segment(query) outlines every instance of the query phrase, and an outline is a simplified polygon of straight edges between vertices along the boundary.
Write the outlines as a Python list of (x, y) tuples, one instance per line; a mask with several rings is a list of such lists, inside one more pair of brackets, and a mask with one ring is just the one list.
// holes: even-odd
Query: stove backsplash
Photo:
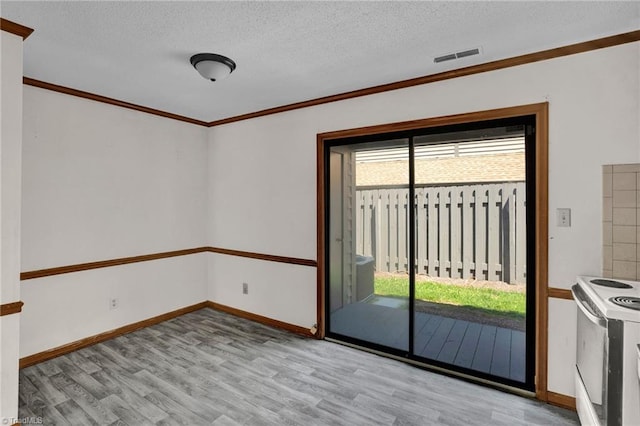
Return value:
[(624, 164), (620, 165), (603, 165), (603, 277), (623, 279), (640, 280), (640, 164)]

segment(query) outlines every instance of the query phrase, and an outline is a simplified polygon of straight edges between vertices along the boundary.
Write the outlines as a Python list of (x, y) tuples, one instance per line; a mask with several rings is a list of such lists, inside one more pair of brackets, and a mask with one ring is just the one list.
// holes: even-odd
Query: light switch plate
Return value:
[(558, 208), (557, 211), (557, 226), (560, 227), (570, 227), (571, 225), (571, 209), (569, 208)]

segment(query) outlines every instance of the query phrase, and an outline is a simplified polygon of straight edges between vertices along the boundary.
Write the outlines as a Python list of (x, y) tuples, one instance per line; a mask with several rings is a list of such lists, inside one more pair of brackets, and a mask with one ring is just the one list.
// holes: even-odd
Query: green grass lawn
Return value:
[[(421, 281), (416, 281), (416, 299), (439, 303), (456, 305), (489, 311), (494, 314), (520, 318), (524, 318), (526, 297), (525, 293), (503, 291), (486, 288), (477, 288)], [(375, 277), (375, 295), (385, 296), (408, 297), (408, 278), (396, 277)]]

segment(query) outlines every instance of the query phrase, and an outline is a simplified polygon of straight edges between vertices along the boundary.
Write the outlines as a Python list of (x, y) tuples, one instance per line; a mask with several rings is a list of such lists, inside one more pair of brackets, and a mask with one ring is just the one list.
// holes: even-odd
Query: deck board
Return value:
[(439, 361), (449, 363), (453, 363), (461, 346), (466, 330), (470, 323), (466, 321), (459, 320), (455, 320), (452, 328), (441, 350), (436, 359)]
[(476, 355), (472, 363), (472, 369), (483, 372), (488, 373), (490, 372), (491, 362), (493, 355), (493, 351), (497, 327), (493, 326), (483, 326), (478, 342), (478, 346), (481, 350), (476, 349)]
[(511, 330), (509, 329), (498, 327), (496, 331), (496, 336), (494, 344), (493, 355), (491, 362), (491, 366), (490, 373), (502, 377), (509, 377), (510, 369), (511, 338)]
[(470, 368), (476, 353), (478, 342), (483, 325), (478, 323), (469, 323), (461, 343), (460, 348), (453, 364), (461, 367)]
[(509, 377), (514, 380), (523, 381), (525, 380), (525, 372), (526, 362), (525, 349), (526, 345), (525, 338), (525, 333), (520, 331), (512, 331), (511, 352), (511, 360)]
[(419, 355), (432, 359), (436, 359), (442, 348), (456, 321), (456, 320), (451, 318), (443, 317), (443, 318), (438, 327), (435, 331), (427, 346), (424, 349)]
[(440, 325), (444, 317), (432, 315), (428, 322), (422, 329), (418, 335), (414, 338), (415, 344), (415, 353), (422, 353), (426, 348), (432, 338)]
[[(525, 380), (525, 343), (525, 332), (421, 312), (415, 312), (415, 326), (414, 353), (418, 356), (522, 382)], [(397, 349), (408, 350), (408, 309), (362, 303), (353, 303), (331, 314), (331, 332)]]

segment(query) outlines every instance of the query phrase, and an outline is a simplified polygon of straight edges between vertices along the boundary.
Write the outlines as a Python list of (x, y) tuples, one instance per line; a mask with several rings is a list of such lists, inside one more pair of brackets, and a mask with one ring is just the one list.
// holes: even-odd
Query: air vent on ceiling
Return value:
[(435, 63), (443, 62), (445, 61), (457, 59), (455, 54), (447, 54), (449, 55), (445, 55), (438, 57), (437, 56), (434, 60)]
[(443, 62), (451, 60), (458, 59), (479, 54), (480, 52), (479, 48), (471, 49), (454, 53), (444, 55), (434, 58), (434, 62), (437, 63)]

